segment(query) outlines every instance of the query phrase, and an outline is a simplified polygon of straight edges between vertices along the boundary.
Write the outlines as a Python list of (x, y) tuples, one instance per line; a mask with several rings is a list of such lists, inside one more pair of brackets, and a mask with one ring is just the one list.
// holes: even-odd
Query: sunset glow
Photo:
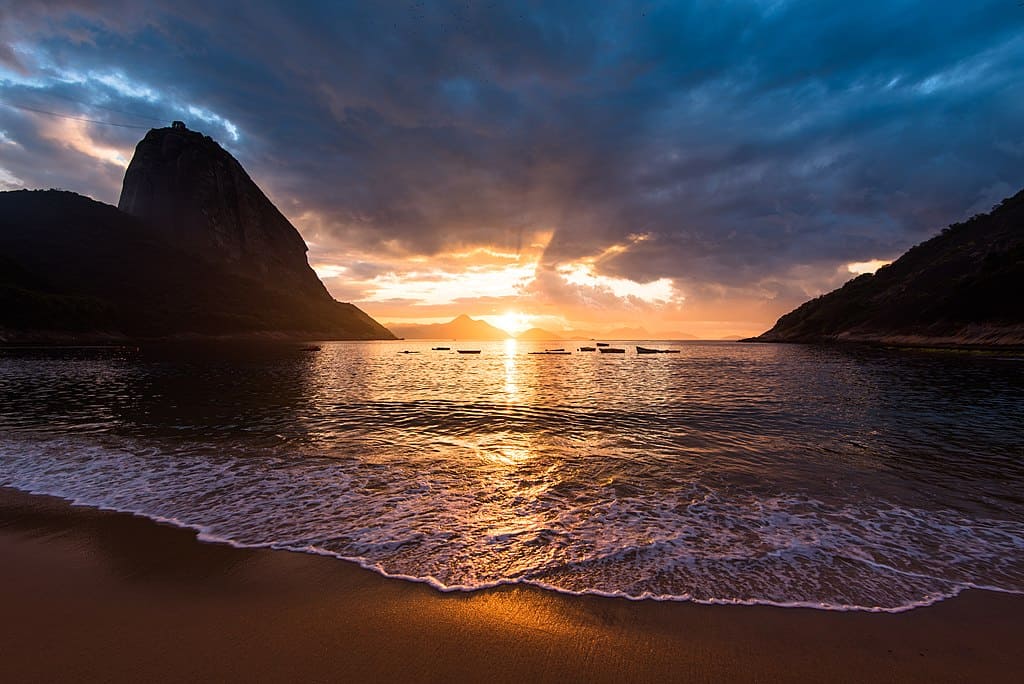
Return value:
[(882, 267), (891, 263), (891, 260), (885, 260), (874, 259), (867, 261), (850, 263), (846, 266), (849, 272), (857, 275), (861, 275), (867, 273), (873, 273)]
[(479, 318), (498, 328), (507, 332), (512, 335), (516, 335), (534, 326), (532, 322), (533, 317), (516, 312), (506, 312), (500, 315), (485, 315), (479, 316)]
[(679, 297), (670, 278), (661, 278), (650, 282), (642, 283), (628, 279), (602, 275), (598, 273), (593, 265), (588, 263), (576, 263), (560, 266), (557, 271), (567, 283), (591, 287), (609, 292), (616, 297), (623, 299), (634, 298), (653, 303), (667, 303)]
[(70, 148), (82, 154), (123, 170), (128, 164), (131, 154), (131, 148), (120, 149), (98, 142), (94, 138), (94, 129), (86, 122), (70, 120), (53, 121), (41, 118), (41, 134), (48, 139)]
[(446, 305), (468, 298), (495, 298), (516, 296), (531, 279), (535, 270), (535, 264), (512, 264), (503, 267), (490, 265), (468, 266), (461, 272), (453, 272), (439, 269), (413, 270), (402, 273), (391, 272), (377, 276), (366, 282), (365, 301), (411, 300), (420, 305)]
[(203, 0), (0, 0), (0, 606), (0, 681), (623, 682), (1019, 682), (1024, 606), (1024, 307), (1024, 87), (1024, 0), (583, 1), (230, 2)]
[[(945, 225), (984, 210), (1012, 192), (1018, 177), (1017, 118), (1008, 98), (1020, 50), (1019, 32), (997, 10), (949, 6), (921, 17), (923, 35), (945, 36), (946, 52), (879, 42), (874, 58), (860, 63), (843, 45), (859, 32), (904, 30), (887, 6), (751, 3), (726, 10), (604, 4), (593, 9), (594, 25), (582, 26), (572, 9), (512, 12), (460, 6), (429, 11), (309, 9), (315, 25), (342, 32), (335, 40), (314, 39), (302, 30), (304, 10), (248, 9), (251, 27), (291, 27), (284, 61), (246, 34), (216, 31), (235, 17), (215, 7), (199, 16), (172, 5), (127, 9), (112, 23), (98, 4), (47, 10), (48, 4), (23, 3), (3, 18), (0, 38), (0, 189), (63, 187), (114, 204), (133, 148), (143, 131), (179, 120), (226, 146), (306, 241), (310, 264), (333, 296), (387, 322), (444, 321), (464, 314), (520, 330), (533, 326), (592, 332), (642, 328), (652, 334), (709, 338), (757, 335), (797, 305), (885, 265), (886, 261)], [(916, 122), (902, 132), (906, 155), (893, 154), (893, 121)], [(220, 51), (198, 60), (193, 48), (215, 37)], [(557, 47), (550, 41), (561, 34), (585, 41)], [(737, 54), (762, 58), (756, 70)], [(663, 30), (691, 38), (666, 42)], [(962, 121), (965, 110), (985, 125)], [(945, 34), (961, 24), (971, 31)]]

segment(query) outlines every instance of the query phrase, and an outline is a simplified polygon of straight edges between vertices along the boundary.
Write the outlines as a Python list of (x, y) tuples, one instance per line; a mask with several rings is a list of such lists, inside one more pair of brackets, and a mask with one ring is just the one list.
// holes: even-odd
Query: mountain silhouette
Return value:
[(540, 328), (535, 327), (525, 330), (514, 337), (520, 340), (527, 340), (544, 341), (569, 339), (562, 333), (556, 333)]
[(965, 222), (953, 224), (934, 237), (914, 247), (890, 265), (851, 280), (841, 288), (806, 303), (780, 318), (774, 327), (751, 341), (780, 342), (867, 342), (927, 345), (1024, 345), (1024, 247), (1024, 191), (998, 204), (990, 213), (977, 215)]
[(0, 339), (14, 342), (39, 340), (62, 341), (199, 336), (261, 336), (330, 339), (393, 339), (393, 334), (355, 306), (334, 301), (308, 264), (303, 238), (243, 170), (239, 163), (213, 140), (176, 123), (173, 127), (151, 130), (140, 143), (126, 173), (119, 209), (68, 191), (24, 191), (0, 192)]
[(447, 323), (423, 324), (391, 325), (390, 329), (398, 336), (408, 339), (451, 339), (474, 340), (503, 340), (511, 337), (508, 333), (481, 320), (473, 319), (463, 313)]

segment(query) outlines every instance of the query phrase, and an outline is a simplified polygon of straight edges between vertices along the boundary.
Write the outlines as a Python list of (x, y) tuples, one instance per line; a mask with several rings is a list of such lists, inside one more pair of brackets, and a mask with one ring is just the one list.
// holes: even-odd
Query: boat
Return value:
[(598, 342), (596, 344), (597, 347), (608, 347), (610, 343), (606, 343)]
[(565, 352), (565, 348), (555, 348), (551, 349), (546, 349), (543, 351), (548, 352)]
[(592, 352), (596, 351), (596, 347), (590, 346), (589, 346), (578, 347), (578, 351), (583, 352)]
[(637, 354), (677, 354), (681, 352), (679, 350), (659, 349), (641, 347), (640, 345), (636, 347)]
[(463, 350), (461, 349), (456, 351), (460, 354), (480, 354), (482, 350)]
[(448, 347), (444, 346), (445, 347), (433, 347), (432, 350), (437, 351), (447, 351), (451, 349), (452, 348)]
[(320, 351), (322, 347), (314, 345), (302, 347), (301, 346), (300, 351), (307, 352), (313, 352)]
[(418, 351), (404, 350), (399, 352), (401, 354), (416, 354), (421, 353)]
[(544, 351), (540, 351), (528, 352), (529, 355), (571, 355), (571, 353), (563, 350), (546, 350)]
[(599, 349), (600, 353), (605, 353), (624, 354), (626, 349), (622, 348), (617, 348), (605, 346)]

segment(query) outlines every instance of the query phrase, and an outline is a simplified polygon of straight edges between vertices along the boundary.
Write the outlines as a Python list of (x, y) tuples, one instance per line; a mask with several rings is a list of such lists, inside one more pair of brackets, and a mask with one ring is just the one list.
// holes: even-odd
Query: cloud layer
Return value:
[[(678, 3), (305, 3), (240, 10), (215, 3), (180, 0), (174, 3), (24, 2), (0, 11), (0, 187), (65, 187), (115, 203), (124, 166), (143, 130), (180, 117), (230, 148), (311, 243), (311, 256), (335, 293), (388, 320), (519, 309), (572, 326), (597, 321), (720, 334), (757, 332), (801, 300), (842, 283), (849, 263), (891, 258), (950, 222), (983, 210), (1024, 185), (1024, 97), (1018, 79), (1024, 71), (1024, 9), (1006, 0), (968, 3), (735, 1)], [(50, 116), (46, 111), (120, 126)]]

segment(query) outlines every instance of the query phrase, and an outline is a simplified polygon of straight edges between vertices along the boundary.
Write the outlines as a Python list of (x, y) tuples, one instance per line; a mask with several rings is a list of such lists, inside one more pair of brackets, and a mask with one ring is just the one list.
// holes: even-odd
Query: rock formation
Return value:
[(1024, 260), (1024, 191), (994, 207), (993, 211), (950, 226), (939, 235), (910, 249), (892, 264), (852, 280), (839, 289), (808, 302), (780, 318), (773, 328), (750, 341), (777, 342), (866, 342), (921, 345), (961, 345), (1024, 346)]
[(355, 306), (334, 301), (308, 264), (304, 240), (230, 154), (209, 138), (176, 123), (170, 128), (151, 130), (139, 145), (124, 180), (119, 209), (73, 193), (58, 191), (0, 192), (0, 341), (72, 341), (203, 336), (261, 336), (330, 339), (393, 339), (394, 335)]
[(220, 265), (235, 274), (264, 280), (268, 286), (300, 292), (304, 295), (324, 298), (330, 296), (307, 262), (307, 247), (299, 233), (255, 184), (235, 158), (209, 137), (187, 129), (180, 121), (171, 127), (150, 130), (138, 145), (125, 176), (118, 206), (121, 211), (141, 219), (170, 243)]

